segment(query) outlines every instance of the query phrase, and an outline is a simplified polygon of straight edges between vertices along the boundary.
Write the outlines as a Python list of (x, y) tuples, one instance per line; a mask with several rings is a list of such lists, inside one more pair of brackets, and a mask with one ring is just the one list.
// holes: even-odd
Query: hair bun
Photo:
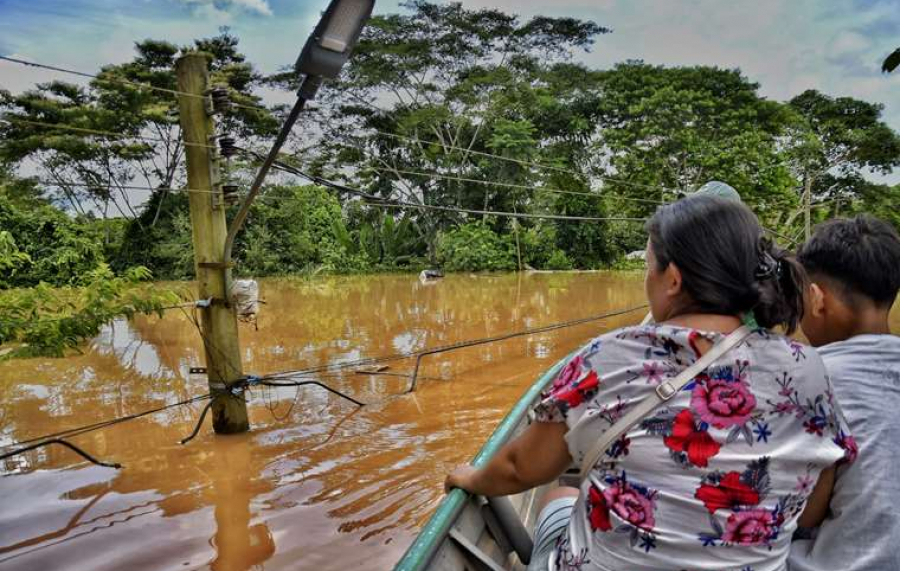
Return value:
[(755, 279), (759, 281), (775, 278), (780, 278), (782, 270), (782, 266), (781, 261), (777, 259), (768, 251), (764, 251), (754, 272)]

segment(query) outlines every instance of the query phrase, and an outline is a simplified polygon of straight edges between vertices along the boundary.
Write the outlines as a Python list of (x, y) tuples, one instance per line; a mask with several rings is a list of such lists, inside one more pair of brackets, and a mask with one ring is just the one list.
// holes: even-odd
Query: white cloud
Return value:
[(854, 31), (840, 31), (834, 38), (829, 46), (829, 50), (830, 54), (836, 56), (852, 54), (858, 54), (867, 50), (871, 47), (872, 43), (868, 38)]
[(266, 0), (232, 0), (234, 5), (242, 7), (247, 10), (252, 12), (256, 12), (263, 15), (271, 16), (273, 13)]
[(196, 6), (198, 15), (207, 16), (212, 16), (216, 18), (222, 18), (224, 14), (229, 14), (235, 11), (240, 11), (267, 16), (273, 15), (272, 10), (267, 0), (179, 0), (184, 4)]

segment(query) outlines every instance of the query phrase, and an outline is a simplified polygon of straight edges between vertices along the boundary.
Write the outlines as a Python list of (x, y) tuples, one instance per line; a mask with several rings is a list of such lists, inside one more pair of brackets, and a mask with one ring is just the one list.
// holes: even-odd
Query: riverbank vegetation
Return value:
[[(603, 47), (604, 25), (575, 19), (537, 17), (526, 21), (498, 10), (468, 10), (457, 4), (412, 0), (398, 13), (373, 17), (344, 75), (328, 84), (295, 130), (281, 158), (282, 167), (253, 209), (236, 246), (236, 274), (252, 276), (413, 270), (436, 265), (450, 271), (601, 268), (621, 264), (626, 253), (643, 248), (642, 221), (659, 205), (714, 179), (730, 183), (787, 246), (802, 236), (807, 197), (813, 222), (856, 212), (870, 212), (900, 226), (900, 187), (873, 183), (870, 174), (887, 174), (900, 164), (900, 137), (882, 119), (879, 104), (809, 90), (783, 103), (766, 99), (740, 70), (700, 66), (666, 68), (632, 60), (601, 70), (579, 63), (579, 53)], [(239, 39), (226, 30), (183, 47), (160, 39), (139, 41), (132, 61), (102, 67), (90, 81), (72, 82), (63, 77), (19, 94), (0, 94), (0, 288), (17, 288), (94, 288), (94, 279), (121, 279), (104, 304), (122, 312), (152, 310), (167, 302), (155, 298), (144, 308), (127, 294), (140, 279), (189, 279), (193, 274), (190, 219), (186, 200), (184, 153), (178, 120), (173, 64), (181, 52), (196, 49), (208, 54), (212, 83), (226, 88), (233, 104), (219, 121), (219, 134), (234, 138), (242, 152), (224, 168), (228, 180), (245, 188), (273, 135), (286, 108), (264, 105), (260, 92), (296, 90), (298, 78), (289, 70), (265, 76), (241, 53)], [(0, 311), (21, 322), (45, 292), (13, 310), (7, 303)], [(0, 333), (0, 341), (37, 338), (21, 328)], [(60, 329), (55, 335), (76, 339), (85, 332)]]

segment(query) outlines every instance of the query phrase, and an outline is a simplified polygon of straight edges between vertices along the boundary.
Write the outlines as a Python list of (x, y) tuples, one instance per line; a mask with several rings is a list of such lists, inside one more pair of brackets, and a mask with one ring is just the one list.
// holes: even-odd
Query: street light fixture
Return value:
[(260, 190), (263, 182), (306, 102), (313, 99), (324, 78), (335, 78), (348, 60), (353, 49), (357, 43), (360, 35), (374, 8), (375, 0), (331, 0), (312, 34), (308, 39), (295, 65), (296, 72), (305, 76), (297, 94), (297, 99), (251, 186), (246, 199), (232, 222), (227, 234), (223, 259), (226, 264), (230, 262), (235, 238), (249, 212), (250, 206)]
[(295, 71), (300, 74), (332, 78), (337, 77), (342, 67), (349, 58), (351, 50), (356, 44), (364, 24), (371, 14), (375, 0), (342, 0), (332, 2), (321, 18), (313, 33), (307, 41), (295, 65)]

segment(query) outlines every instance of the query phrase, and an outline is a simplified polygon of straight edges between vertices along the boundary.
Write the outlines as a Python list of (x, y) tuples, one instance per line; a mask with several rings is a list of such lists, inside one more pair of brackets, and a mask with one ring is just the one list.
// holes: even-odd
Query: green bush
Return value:
[[(520, 246), (522, 253), (523, 262), (529, 266), (539, 269), (547, 269), (548, 262), (558, 248), (556, 244), (557, 237), (555, 227), (551, 225), (542, 225), (520, 230)], [(513, 234), (513, 240), (516, 238)]]
[(42, 204), (27, 206), (19, 205), (0, 193), (0, 226), (6, 234), (5, 243), (11, 257), (14, 244), (18, 263), (0, 269), (0, 287), (27, 287), (43, 282), (58, 286), (70, 284), (93, 270), (104, 261), (104, 247), (99, 233), (86, 224), (81, 224), (54, 207)]
[(517, 269), (514, 238), (510, 236), (500, 236), (489, 228), (479, 223), (472, 223), (463, 225), (442, 234), (439, 238), (437, 250), (438, 261), (446, 271), (496, 271)]
[(148, 283), (152, 275), (146, 268), (136, 267), (116, 276), (106, 264), (99, 264), (96, 268), (73, 281), (74, 286), (54, 288), (43, 282), (32, 288), (0, 290), (0, 346), (13, 344), (15, 349), (2, 357), (63, 356), (65, 351), (96, 335), (104, 324), (119, 316), (130, 317), (138, 313), (162, 315), (163, 308), (180, 301), (175, 292)]
[(544, 266), (544, 269), (553, 270), (571, 270), (573, 267), (573, 263), (567, 256), (564, 251), (557, 249), (551, 255)]

